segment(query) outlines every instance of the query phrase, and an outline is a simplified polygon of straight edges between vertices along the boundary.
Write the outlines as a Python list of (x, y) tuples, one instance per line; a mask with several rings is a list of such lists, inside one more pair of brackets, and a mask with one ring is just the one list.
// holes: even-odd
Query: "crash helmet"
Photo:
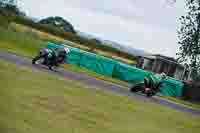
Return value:
[(64, 52), (65, 50), (66, 54), (70, 52), (69, 48), (64, 47)]
[(166, 79), (167, 77), (167, 76), (164, 72), (160, 74), (162, 80)]

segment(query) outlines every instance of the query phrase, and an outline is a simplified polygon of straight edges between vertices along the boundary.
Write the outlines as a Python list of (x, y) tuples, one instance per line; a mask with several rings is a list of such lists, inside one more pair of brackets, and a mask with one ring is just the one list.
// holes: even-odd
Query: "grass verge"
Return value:
[(16, 65), (0, 60), (0, 83), (1, 87), (0, 92), (0, 130), (4, 133), (36, 133), (58, 133), (66, 132), (71, 133), (100, 133), (104, 132), (109, 133), (131, 133), (135, 132), (140, 133), (186, 133), (190, 132), (194, 133), (198, 133), (200, 129), (200, 117), (193, 116), (175, 111), (171, 109), (147, 102), (143, 101), (132, 101), (125, 97), (115, 96), (95, 90), (91, 91), (88, 87), (74, 81), (69, 80), (38, 71), (34, 71), (25, 67), (17, 67)]
[(170, 97), (164, 96), (160, 96), (160, 97), (170, 101), (184, 105), (188, 107), (190, 107), (196, 109), (200, 109), (200, 105), (199, 104), (195, 104), (187, 101), (185, 101), (181, 99)]

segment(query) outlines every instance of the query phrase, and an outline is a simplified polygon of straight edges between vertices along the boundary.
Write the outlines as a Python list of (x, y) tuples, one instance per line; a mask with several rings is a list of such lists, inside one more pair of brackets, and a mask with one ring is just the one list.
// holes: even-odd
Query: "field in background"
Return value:
[(104, 132), (109, 133), (134, 133), (132, 132), (144, 133), (198, 133), (200, 129), (200, 117), (193, 116), (175, 111), (171, 109), (147, 102), (143, 101), (131, 100), (125, 97), (115, 96), (95, 90), (91, 90), (82, 84), (66, 79), (40, 72), (24, 67), (19, 68), (12, 64), (0, 60), (0, 82), (1, 86), (0, 93), (0, 131), (6, 133), (36, 133), (58, 133), (66, 132), (73, 133), (100, 133)]

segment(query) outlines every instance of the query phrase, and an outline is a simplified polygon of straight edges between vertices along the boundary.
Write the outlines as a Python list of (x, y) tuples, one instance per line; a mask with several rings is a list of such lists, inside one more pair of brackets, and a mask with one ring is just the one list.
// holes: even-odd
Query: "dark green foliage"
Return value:
[(3, 7), (7, 5), (16, 5), (17, 0), (1, 0), (0, 2), (0, 6)]
[(178, 32), (179, 36), (179, 44), (181, 45), (179, 50), (180, 50), (178, 54), (179, 56), (179, 61), (182, 62), (189, 62), (191, 67), (195, 68), (197, 70), (200, 65), (200, 25), (200, 1), (198, 0), (186, 0), (186, 4), (188, 8), (188, 12), (187, 15), (181, 17), (180, 19), (181, 23), (181, 27)]
[(20, 10), (17, 6), (16, 4), (16, 0), (0, 0), (0, 27), (3, 28), (8, 28), (10, 22), (11, 22), (18, 16), (25, 16), (25, 13)]
[(25, 13), (21, 11), (20, 10), (17, 6), (16, 4), (16, 0), (1, 0), (0, 3), (0, 15), (2, 15), (8, 17), (23, 16), (25, 16)]
[(45, 19), (42, 19), (39, 23), (48, 25), (53, 26), (59, 29), (61, 29), (67, 32), (70, 32), (75, 34), (77, 32), (73, 29), (75, 28), (71, 25), (73, 24), (71, 24), (67, 21), (61, 17), (57, 16), (55, 17), (49, 17)]

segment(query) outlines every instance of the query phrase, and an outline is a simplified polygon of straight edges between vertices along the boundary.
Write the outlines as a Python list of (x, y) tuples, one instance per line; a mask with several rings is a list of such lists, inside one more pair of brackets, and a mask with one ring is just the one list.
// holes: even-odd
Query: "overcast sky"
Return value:
[(22, 9), (30, 16), (38, 18), (43, 18), (47, 16), (62, 16), (71, 23), (76, 29), (99, 37), (105, 39), (117, 42), (134, 48), (143, 49), (148, 52), (163, 54), (169, 56), (175, 56), (176, 51), (178, 50), (178, 45), (177, 32), (179, 21), (178, 23), (178, 18), (185, 13), (184, 0), (179, 0), (174, 4), (168, 4), (172, 2), (165, 2), (168, 1), (174, 1), (172, 0), (20, 0), (19, 4)]

